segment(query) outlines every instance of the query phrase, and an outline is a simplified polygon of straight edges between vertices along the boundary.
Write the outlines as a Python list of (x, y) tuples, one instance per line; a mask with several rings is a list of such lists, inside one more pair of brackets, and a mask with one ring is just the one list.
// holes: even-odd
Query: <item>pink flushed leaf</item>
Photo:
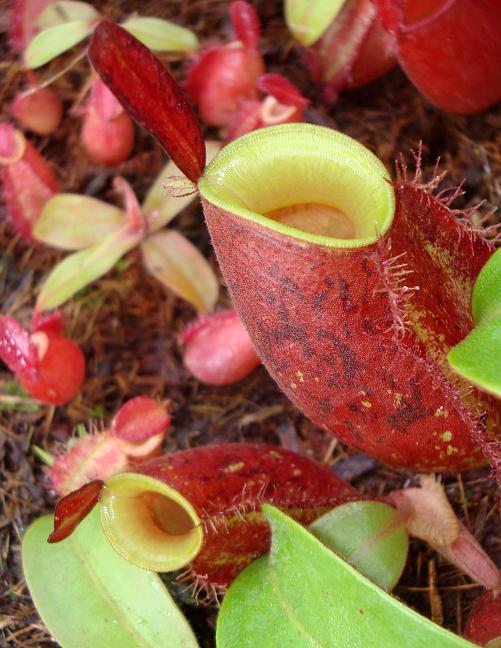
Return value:
[(260, 23), (259, 18), (252, 6), (243, 0), (236, 0), (230, 4), (230, 17), (236, 38), (242, 42), (244, 46), (250, 49), (257, 49), (259, 44), (260, 32)]
[(100, 499), (101, 492), (105, 483), (99, 480), (95, 480), (70, 493), (59, 501), (55, 509), (54, 516), (54, 529), (48, 539), (48, 543), (57, 543), (70, 536), (78, 525), (91, 511)]
[(112, 424), (112, 435), (120, 439), (131, 442), (136, 442), (143, 441), (155, 436), (166, 432), (170, 424), (170, 416), (165, 406), (150, 398), (141, 396), (132, 399), (123, 405), (113, 419)]
[(428, 542), (435, 550), (475, 580), (489, 589), (501, 588), (501, 573), (474, 537), (464, 526), (456, 516), (447, 499), (444, 489), (432, 476), (421, 475), (421, 488), (409, 488), (391, 492), (387, 499), (397, 508), (409, 533)]
[(0, 317), (0, 357), (9, 368), (12, 371), (19, 377), (31, 379), (35, 377), (38, 369), (38, 356), (36, 347), (32, 341), (28, 332), (15, 318), (8, 316)]
[(134, 119), (154, 136), (183, 173), (193, 182), (197, 182), (203, 172), (205, 165), (205, 146), (200, 126), (182, 91), (168, 72), (151, 52), (133, 36), (116, 24), (104, 21), (95, 29), (88, 51), (90, 61), (105, 83)]
[(310, 101), (301, 95), (298, 89), (287, 79), (281, 75), (272, 73), (261, 75), (258, 79), (257, 86), (263, 93), (271, 95), (280, 103), (287, 106), (294, 106), (299, 108), (303, 108), (309, 105)]
[(93, 109), (102, 120), (110, 121), (119, 116), (124, 110), (122, 106), (113, 94), (101, 79), (97, 78), (92, 84), (88, 106)]
[(140, 233), (146, 231), (146, 222), (134, 191), (128, 182), (123, 177), (116, 177), (113, 184), (116, 191), (118, 191), (122, 196), (124, 202), (124, 206), (127, 217), (127, 221), (131, 231)]

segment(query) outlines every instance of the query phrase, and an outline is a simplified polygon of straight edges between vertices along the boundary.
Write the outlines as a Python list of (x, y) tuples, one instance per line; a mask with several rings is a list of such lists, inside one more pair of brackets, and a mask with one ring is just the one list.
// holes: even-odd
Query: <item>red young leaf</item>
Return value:
[(141, 396), (132, 399), (123, 405), (113, 419), (112, 424), (112, 435), (120, 439), (131, 442), (143, 441), (149, 438), (165, 432), (169, 426), (170, 422), (170, 417), (165, 406), (150, 398)]
[(56, 506), (54, 514), (54, 529), (48, 539), (48, 543), (57, 543), (67, 538), (75, 529), (78, 525), (92, 510), (99, 500), (104, 483), (99, 480), (95, 480), (85, 485), (61, 499)]
[(103, 21), (95, 29), (88, 52), (91, 63), (109, 88), (134, 119), (154, 136), (165, 149), (173, 161), (190, 180), (197, 182), (203, 171), (205, 164), (205, 147), (201, 128), (183, 93), (169, 73), (152, 53), (132, 35), (114, 23)]
[(257, 86), (263, 93), (271, 95), (277, 99), (279, 103), (287, 106), (304, 107), (309, 105), (309, 100), (301, 95), (297, 88), (287, 79), (281, 75), (271, 73), (262, 75), (258, 79)]
[(21, 376), (33, 379), (37, 375), (38, 365), (38, 356), (36, 347), (31, 340), (28, 332), (15, 318), (8, 316), (0, 317), (0, 357), (9, 368), (12, 371), (19, 377)]
[(260, 24), (258, 16), (251, 5), (243, 0), (236, 0), (230, 4), (230, 18), (236, 36), (248, 49), (257, 49), (259, 43), (260, 31)]

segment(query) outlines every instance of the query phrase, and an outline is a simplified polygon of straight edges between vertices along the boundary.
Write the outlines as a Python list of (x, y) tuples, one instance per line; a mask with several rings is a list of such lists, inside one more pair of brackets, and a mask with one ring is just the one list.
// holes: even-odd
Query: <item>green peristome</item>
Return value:
[(443, 648), (473, 648), (473, 644), (451, 633), (414, 612), (378, 587), (320, 542), (304, 528), (274, 507), (265, 504), (262, 509), (272, 529), (272, 541), (270, 555), (254, 562), (240, 574), (231, 586), (223, 602), (219, 616), (216, 635), (218, 648), (253, 648), (260, 645), (294, 648), (356, 646), (367, 648), (400, 648), (405, 645), (414, 648), (429, 648), (434, 645)]
[[(141, 207), (147, 221), (149, 231), (154, 232), (166, 225), (189, 204), (193, 201), (197, 194), (195, 186), (181, 172), (173, 161), (166, 164), (153, 183)], [(181, 196), (170, 194), (168, 180), (173, 177), (179, 177), (181, 182), (186, 181), (186, 191)], [(205, 141), (207, 164), (213, 159), (222, 146), (222, 142), (212, 141)]]
[(151, 235), (142, 243), (141, 248), (145, 265), (149, 272), (166, 287), (182, 298), (191, 303), (200, 314), (212, 311), (216, 303), (219, 291), (219, 283), (210, 265), (197, 248), (179, 232), (172, 230), (165, 230)]
[(80, 250), (99, 243), (108, 235), (123, 226), (126, 221), (126, 216), (123, 210), (104, 202), (88, 196), (77, 194), (58, 194), (47, 202), (33, 228), (33, 237), (48, 245), (65, 250)]
[(472, 298), (472, 311), (475, 327), (461, 342), (452, 348), (448, 355), (448, 360), (452, 368), (460, 375), (480, 388), (501, 398), (501, 249), (498, 249), (490, 258), (482, 269), (475, 283)]
[(198, 644), (188, 623), (175, 604), (157, 574), (136, 567), (120, 556), (112, 547), (103, 533), (99, 519), (99, 508), (96, 507), (79, 525), (73, 534), (62, 543), (48, 544), (47, 538), (53, 527), (53, 516), (43, 516), (30, 526), (23, 539), (22, 552), (23, 568), (31, 595), (41, 617), (51, 633), (63, 648), (94, 648), (98, 646), (119, 646), (123, 648), (156, 648), (167, 645), (173, 648), (196, 648)]
[(123, 558), (142, 569), (164, 572), (174, 571), (185, 567), (196, 557), (202, 548), (205, 532), (195, 508), (181, 493), (161, 480), (142, 474), (130, 472), (123, 472), (112, 476), (107, 480), (101, 495), (99, 504), (101, 524), (108, 541)]
[[(254, 131), (226, 145), (206, 167), (198, 185), (201, 196), (212, 205), (263, 227), (302, 241), (338, 249), (352, 249), (372, 245), (391, 228), (395, 210), (395, 196), (388, 173), (383, 164), (371, 151), (353, 139), (337, 131), (310, 124), (298, 123), (275, 126)], [(335, 209), (346, 215), (353, 227), (353, 235), (341, 238), (318, 235), (267, 217), (268, 213), (295, 205), (314, 203), (330, 209)], [(291, 156), (291, 151), (301, 152)]]
[(50, 27), (40, 32), (32, 39), (27, 48), (25, 54), (25, 64), (27, 68), (34, 69), (44, 65), (86, 38), (92, 31), (94, 27), (94, 21), (86, 20), (77, 20)]
[(133, 16), (120, 25), (134, 36), (150, 49), (161, 52), (196, 52), (199, 46), (197, 37), (192, 31), (166, 20), (152, 17)]
[(285, 0), (285, 19), (288, 26), (296, 39), (305, 46), (311, 45), (320, 38), (329, 25), (335, 18), (344, 4), (346, 0)]
[(37, 310), (42, 311), (56, 308), (79, 291), (109, 271), (124, 254), (134, 248), (143, 239), (143, 233), (131, 233), (127, 226), (108, 235), (99, 243), (86, 249), (74, 253), (68, 256), (53, 269), (43, 285), (37, 301)]
[(36, 26), (41, 30), (70, 22), (82, 20), (91, 21), (98, 19), (100, 15), (92, 5), (88, 3), (71, 0), (62, 0), (49, 5), (45, 8), (36, 19)]
[(357, 501), (341, 505), (319, 518), (309, 526), (310, 532), (359, 571), (387, 592), (394, 588), (401, 576), (407, 559), (408, 549), (408, 535), (399, 515), (394, 508), (381, 502)]

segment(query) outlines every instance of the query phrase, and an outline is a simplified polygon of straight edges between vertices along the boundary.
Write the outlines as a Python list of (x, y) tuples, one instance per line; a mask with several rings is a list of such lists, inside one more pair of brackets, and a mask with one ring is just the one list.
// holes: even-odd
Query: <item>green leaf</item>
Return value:
[(408, 536), (399, 514), (393, 507), (380, 502), (364, 501), (356, 501), (341, 505), (319, 518), (309, 526), (310, 532), (354, 567), (386, 591), (391, 591), (400, 578), (406, 563), (408, 551)]
[(36, 19), (36, 25), (40, 30), (44, 30), (48, 28), (70, 22), (81, 20), (90, 21), (95, 21), (101, 16), (92, 5), (88, 3), (69, 0), (62, 0), (62, 1), (51, 4), (44, 9)]
[(58, 544), (47, 544), (47, 538), (52, 529), (52, 516), (44, 516), (33, 523), (25, 534), (22, 547), (23, 568), (29, 589), (40, 616), (62, 648), (92, 648), (110, 646), (124, 648), (196, 648), (198, 644), (188, 624), (157, 575), (134, 566), (114, 551), (102, 531), (99, 519), (99, 509), (95, 508), (69, 538)]
[(43, 285), (37, 301), (37, 309), (43, 311), (56, 308), (80, 290), (109, 271), (122, 256), (137, 245), (143, 237), (142, 233), (130, 233), (125, 225), (125, 227), (108, 235), (98, 244), (70, 255), (57, 265), (50, 274)]
[(448, 360), (452, 368), (463, 377), (480, 388), (501, 398), (501, 249), (498, 249), (490, 258), (482, 269), (475, 283), (472, 298), (472, 313), (476, 326), (461, 342), (452, 348), (448, 355)]
[(475, 323), (479, 323), (490, 317), (501, 316), (501, 247), (491, 256), (480, 272), (476, 280), (472, 297), (472, 312)]
[(475, 327), (462, 341), (452, 348), (448, 355), (448, 360), (451, 366), (459, 375), (480, 388), (501, 398), (501, 315), (486, 320)]
[(27, 68), (34, 69), (46, 64), (84, 39), (91, 33), (94, 27), (93, 22), (86, 20), (77, 20), (48, 28), (40, 32), (32, 39), (27, 48), (25, 54), (25, 64)]
[(307, 47), (320, 38), (329, 25), (335, 18), (345, 3), (345, 0), (286, 0), (285, 5), (285, 19), (289, 28), (297, 40)]
[(141, 245), (144, 262), (149, 272), (166, 287), (170, 289), (180, 297), (191, 303), (199, 312), (204, 313), (213, 309), (217, 300), (219, 289), (218, 281), (210, 265), (197, 248), (180, 233), (173, 230), (165, 230), (148, 237)]
[(223, 602), (218, 619), (216, 638), (218, 648), (254, 648), (258, 646), (286, 646), (290, 648), (338, 648), (348, 646), (370, 648), (401, 648), (406, 645), (415, 648), (474, 648), (472, 644), (434, 624), (416, 613), (382, 590), (327, 548), (302, 526), (273, 507), (264, 504), (263, 511), (272, 528), (272, 542), (270, 554), (251, 565), (240, 574), (231, 586)]
[(114, 206), (91, 197), (77, 194), (58, 194), (47, 202), (33, 228), (33, 236), (40, 241), (54, 247), (66, 250), (80, 250), (99, 243), (107, 235), (117, 230), (125, 223), (126, 217), (124, 211)]
[[(180, 197), (169, 194), (169, 190), (167, 184), (170, 177), (179, 176), (189, 182), (187, 178), (181, 172), (174, 162), (170, 161), (162, 170), (155, 180), (148, 193), (142, 205), (142, 210), (148, 221), (149, 230), (153, 233), (167, 224), (189, 204), (197, 197), (196, 191), (191, 194)], [(207, 164), (213, 159), (222, 146), (221, 142), (213, 141), (205, 141), (206, 153), (206, 160)]]
[(196, 52), (198, 48), (198, 40), (196, 36), (192, 31), (166, 20), (152, 17), (133, 16), (125, 21), (121, 26), (128, 31), (149, 48), (161, 52)]

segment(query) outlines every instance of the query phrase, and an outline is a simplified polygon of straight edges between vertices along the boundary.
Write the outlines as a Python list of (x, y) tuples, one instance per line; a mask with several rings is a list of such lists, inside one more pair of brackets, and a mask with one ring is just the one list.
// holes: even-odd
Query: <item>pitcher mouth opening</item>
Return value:
[(101, 495), (100, 504), (102, 526), (108, 539), (117, 552), (134, 564), (144, 569), (161, 572), (176, 570), (188, 564), (198, 553), (203, 543), (204, 531), (200, 520), (195, 510), (189, 501), (177, 491), (159, 480), (137, 473), (122, 473), (114, 476), (107, 481)]
[(308, 242), (335, 248), (356, 248), (372, 244), (391, 227), (395, 208), (395, 196), (385, 167), (375, 155), (362, 145), (348, 136), (328, 128), (301, 123), (268, 127), (250, 133), (224, 147), (207, 167), (198, 185), (202, 198), (214, 206), (278, 232)]

